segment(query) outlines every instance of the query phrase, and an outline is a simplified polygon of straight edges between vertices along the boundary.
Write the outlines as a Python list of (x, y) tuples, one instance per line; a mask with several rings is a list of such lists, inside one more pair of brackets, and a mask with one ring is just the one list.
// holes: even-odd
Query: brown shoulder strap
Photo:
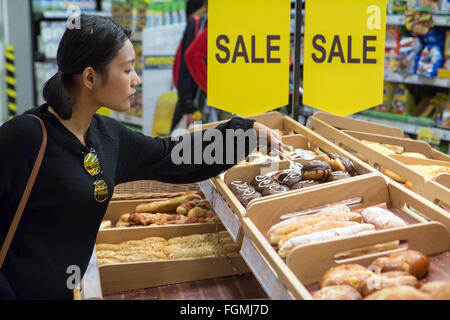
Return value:
[(14, 217), (5, 239), (2, 246), (0, 253), (0, 269), (1, 269), (18, 225), (20, 221), (21, 217), (26, 205), (30, 194), (41, 165), (45, 151), (47, 142), (47, 134), (45, 126), (43, 121), (38, 117), (33, 115), (29, 115), (39, 119), (42, 128), (43, 136), (42, 143), (31, 173), (27, 183), (25, 189)]

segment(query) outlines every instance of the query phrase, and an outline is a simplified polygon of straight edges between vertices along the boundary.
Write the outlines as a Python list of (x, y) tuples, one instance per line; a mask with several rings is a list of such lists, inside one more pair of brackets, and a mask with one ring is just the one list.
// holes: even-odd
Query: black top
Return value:
[[(146, 136), (128, 129), (116, 120), (95, 114), (88, 130), (85, 147), (47, 108), (46, 104), (26, 112), (37, 115), (44, 121), (48, 135), (48, 143), (38, 176), (0, 274), (0, 296), (22, 299), (73, 299), (72, 291), (68, 289), (66, 282), (74, 274), (71, 266), (79, 266), (82, 276), (86, 269), (94, 247), (98, 229), (108, 206), (108, 201), (100, 203), (94, 199), (93, 186), (95, 178), (87, 173), (83, 164), (84, 156), (92, 146), (98, 155), (110, 195), (117, 184), (138, 180), (155, 180), (171, 183), (190, 183), (205, 180), (233, 166), (225, 164), (174, 164), (171, 159), (171, 151), (178, 142)], [(0, 126), (0, 244), (2, 244), (8, 230), (30, 174), (42, 140), (42, 131), (38, 120), (30, 116), (20, 115)], [(218, 127), (223, 134), (226, 129), (251, 129), (254, 121), (240, 118), (234, 118)], [(203, 151), (208, 142), (204, 142), (200, 139), (195, 140), (192, 133), (188, 138), (193, 141), (193, 151), (196, 143)], [(250, 152), (246, 144), (245, 157)]]

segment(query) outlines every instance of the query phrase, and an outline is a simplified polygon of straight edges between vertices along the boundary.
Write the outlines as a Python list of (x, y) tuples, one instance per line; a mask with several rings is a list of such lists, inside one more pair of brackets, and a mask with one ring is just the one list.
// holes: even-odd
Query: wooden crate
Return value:
[(383, 125), (360, 120), (349, 118), (339, 116), (323, 112), (316, 112), (313, 116), (338, 129), (357, 131), (360, 132), (377, 134), (401, 138), (405, 136), (404, 132), (401, 129)]
[[(292, 134), (290, 130), (284, 126), (284, 120), (283, 122), (284, 116), (279, 112), (274, 111), (266, 113), (246, 117), (246, 118), (254, 120), (263, 124), (270, 128), (279, 130), (282, 135), (287, 135)], [(188, 131), (192, 131), (205, 130), (215, 128), (219, 125), (225, 123), (230, 120), (225, 120), (212, 123), (203, 124), (200, 126), (194, 127)]]
[[(364, 264), (387, 252), (381, 252), (340, 261), (333, 259), (336, 253), (343, 251), (396, 240), (407, 241), (409, 248), (418, 250), (430, 255), (447, 251), (449, 246), (450, 215), (441, 208), (423, 198), (419, 197), (411, 191), (397, 184), (392, 183), (378, 175), (361, 176), (354, 180), (335, 185), (324, 185), (319, 188), (307, 190), (301, 193), (286, 195), (267, 201), (254, 202), (249, 206), (247, 216), (243, 220), (243, 226), (245, 237), (241, 252), (245, 259), (251, 249), (247, 243), (251, 243), (267, 264), (267, 268), (273, 272), (273, 279), (278, 280), (278, 287), (284, 288), (284, 292), (273, 293), (273, 295), (291, 296), (296, 299), (308, 299), (312, 298), (305, 286), (316, 281), (326, 270), (338, 264), (351, 261)], [(267, 232), (271, 226), (281, 221), (280, 217), (285, 214), (301, 211), (359, 197), (361, 202), (350, 207), (354, 210), (385, 203), (390, 210), (407, 222), (408, 226), (384, 230), (379, 230), (373, 234), (349, 236), (338, 240), (327, 241), (300, 246), (293, 249), (286, 259), (282, 259), (266, 237)], [(256, 267), (249, 265), (251, 269)]]
[[(171, 260), (164, 260), (103, 265), (99, 266), (99, 271), (103, 295), (106, 295), (117, 292), (160, 286), (170, 284), (206, 279), (230, 275), (246, 273), (250, 271), (244, 261), (241, 257), (207, 257), (203, 258), (190, 258)], [(166, 239), (194, 234), (211, 233), (224, 230), (223, 226), (219, 226), (208, 224), (193, 224), (191, 225), (181, 225), (161, 226), (131, 230), (132, 232), (124, 232), (125, 230), (117, 232), (100, 232), (97, 238), (97, 243), (118, 243), (129, 240), (139, 240), (148, 237), (162, 237)]]
[(432, 160), (437, 160), (450, 162), (450, 156), (432, 148), (429, 144), (423, 141), (419, 141), (406, 138), (400, 138), (377, 134), (372, 134), (347, 130), (343, 130), (341, 131), (359, 140), (364, 140), (376, 142), (385, 144), (389, 144), (403, 147), (405, 152), (414, 152), (419, 153), (423, 155)]
[[(378, 152), (362, 143), (356, 138), (341, 131), (333, 127), (319, 119), (313, 116), (308, 119), (312, 130), (335, 143), (335, 144), (353, 154), (357, 154), (362, 155), (369, 165), (377, 170), (388, 169), (405, 179), (411, 182), (413, 191), (435, 203), (441, 203), (450, 207), (450, 190), (443, 185), (435, 181), (430, 181), (423, 176), (407, 167), (400, 160), (398, 156), (388, 156)], [(428, 160), (429, 163), (434, 162), (439, 160)], [(446, 162), (437, 162), (441, 164)], [(430, 191), (431, 184), (432, 186)]]

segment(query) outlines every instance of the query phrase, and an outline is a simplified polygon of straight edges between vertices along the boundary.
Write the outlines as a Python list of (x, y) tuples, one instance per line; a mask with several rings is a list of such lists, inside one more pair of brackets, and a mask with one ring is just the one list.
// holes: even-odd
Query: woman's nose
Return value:
[(138, 73), (134, 72), (134, 78), (133, 78), (131, 83), (132, 87), (135, 87), (141, 84), (142, 83), (140, 77), (136, 74)]

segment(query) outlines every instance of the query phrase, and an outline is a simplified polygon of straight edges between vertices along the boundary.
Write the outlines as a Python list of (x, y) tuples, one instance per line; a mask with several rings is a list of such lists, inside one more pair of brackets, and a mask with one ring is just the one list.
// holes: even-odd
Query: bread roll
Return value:
[(431, 299), (436, 300), (450, 300), (450, 280), (446, 280), (448, 281), (435, 281), (424, 284), (420, 289), (420, 291), (425, 293), (429, 295)]
[[(298, 230), (318, 223), (324, 221), (354, 221), (359, 222), (363, 219), (360, 214), (352, 212), (347, 213), (337, 213), (329, 215), (319, 215), (315, 216), (305, 217), (305, 219), (300, 219), (296, 221), (292, 219), (292, 223), (286, 225), (280, 228), (273, 232), (269, 232), (269, 236), (271, 243), (276, 244), (284, 237), (288, 234), (294, 232)], [(372, 224), (373, 229), (375, 229), (373, 226)]]
[(323, 221), (318, 223), (298, 230), (294, 232), (290, 233), (281, 239), (278, 244), (281, 248), (285, 242), (294, 237), (300, 236), (302, 235), (311, 234), (317, 232), (322, 231), (354, 225), (358, 225), (359, 223), (358, 222), (350, 221)]
[(361, 291), (362, 296), (365, 297), (379, 290), (390, 287), (394, 286), (405, 285), (414, 287), (418, 289), (420, 285), (416, 277), (413, 276), (407, 272), (401, 271), (393, 271), (384, 273), (377, 274), (367, 279), (362, 288)]
[(315, 292), (312, 296), (315, 300), (361, 300), (362, 298), (361, 294), (353, 287), (349, 285), (335, 285), (333, 286), (328, 286), (321, 289)]
[(356, 289), (359, 293), (360, 292), (366, 280), (374, 275), (374, 273), (365, 267), (361, 265), (355, 264), (346, 264), (337, 266), (330, 269), (323, 275), (319, 282), (320, 288), (331, 286), (340, 285), (349, 285)]
[(379, 207), (370, 207), (363, 210), (361, 214), (364, 220), (364, 222), (369, 223), (375, 225), (376, 229), (386, 229), (398, 227), (406, 226), (406, 223), (400, 218), (389, 211)]
[(192, 191), (188, 191), (183, 196), (170, 199), (166, 200), (147, 203), (142, 204), (136, 207), (136, 213), (172, 213), (176, 212), (177, 207), (183, 203), (190, 201), (194, 199), (201, 199), (201, 197), (196, 193)]
[(364, 298), (364, 300), (430, 300), (430, 296), (426, 294), (413, 287), (409, 286), (395, 286), (387, 288), (375, 292)]
[(418, 251), (412, 250), (407, 250), (399, 252), (393, 253), (386, 256), (377, 258), (372, 264), (371, 267), (372, 270), (378, 270), (379, 272), (398, 271), (404, 271), (408, 272), (420, 280), (428, 271), (429, 265), (429, 261), (427, 257), (422, 253)]
[(314, 242), (333, 240), (340, 237), (348, 236), (365, 233), (371, 232), (375, 232), (375, 227), (370, 224), (360, 224), (356, 225), (350, 226), (345, 227), (322, 231), (310, 234), (295, 237), (290, 239), (284, 243), (282, 247), (280, 247), (279, 254), (281, 257), (286, 258), (291, 250), (297, 246)]
[[(325, 208), (314, 214), (296, 216), (292, 218), (282, 221), (274, 225), (270, 228), (269, 233), (274, 232), (279, 229), (283, 227), (291, 224), (295, 222), (303, 220), (311, 217), (328, 216), (337, 213), (347, 213), (351, 212), (350, 208), (347, 206), (342, 204), (338, 204), (338, 205), (329, 206)], [(362, 222), (362, 217), (361, 220)]]

